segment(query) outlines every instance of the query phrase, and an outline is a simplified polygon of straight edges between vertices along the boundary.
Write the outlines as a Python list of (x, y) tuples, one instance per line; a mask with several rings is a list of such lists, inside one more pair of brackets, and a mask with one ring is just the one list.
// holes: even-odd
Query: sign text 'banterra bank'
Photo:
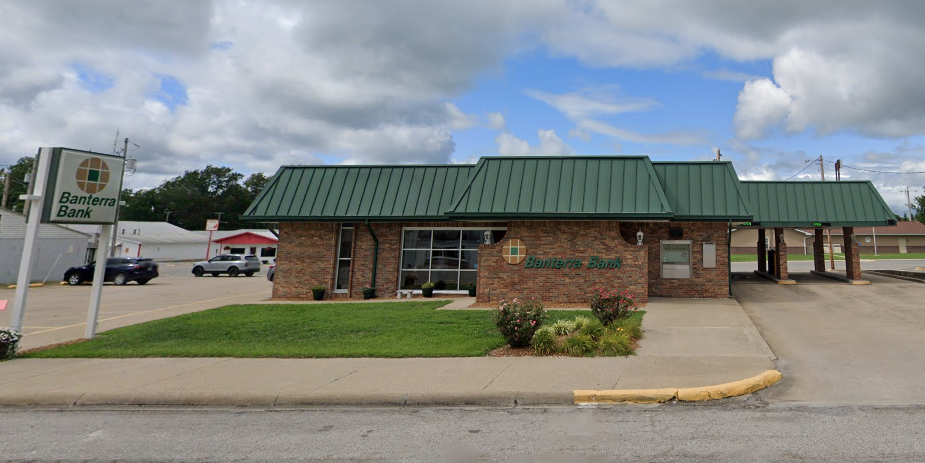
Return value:
[[(543, 258), (537, 258), (533, 256), (526, 256), (524, 263), (524, 268), (532, 268), (539, 269), (543, 268), (554, 269), (564, 269), (581, 268), (585, 265), (581, 259)], [(585, 268), (594, 269), (620, 269), (622, 264), (622, 259), (618, 257), (611, 259), (600, 258), (596, 256), (591, 256), (588, 260), (587, 264)]]
[(116, 219), (116, 213), (125, 159), (116, 156), (59, 148), (52, 151), (53, 158), (46, 198), (46, 206), (43, 215), (46, 222), (96, 224), (113, 224)]

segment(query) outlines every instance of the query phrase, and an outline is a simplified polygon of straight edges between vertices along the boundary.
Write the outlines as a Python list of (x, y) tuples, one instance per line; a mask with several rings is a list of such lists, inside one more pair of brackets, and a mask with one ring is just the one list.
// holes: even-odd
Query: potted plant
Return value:
[(12, 329), (0, 328), (0, 360), (8, 359), (13, 357), (17, 350), (19, 342), (22, 336), (20, 332)]
[(324, 286), (313, 286), (311, 289), (313, 295), (313, 299), (319, 301), (324, 299), (324, 297), (326, 289)]
[(476, 283), (472, 283), (467, 286), (468, 291), (468, 295), (471, 297), (475, 297), (477, 294), (477, 287)]
[(371, 285), (367, 285), (362, 289), (363, 295), (363, 299), (371, 299), (375, 297), (375, 288), (370, 286)]
[(430, 298), (433, 296), (434, 286), (435, 288), (435, 283), (431, 281), (426, 281), (428, 282), (423, 283), (421, 287), (423, 297)]

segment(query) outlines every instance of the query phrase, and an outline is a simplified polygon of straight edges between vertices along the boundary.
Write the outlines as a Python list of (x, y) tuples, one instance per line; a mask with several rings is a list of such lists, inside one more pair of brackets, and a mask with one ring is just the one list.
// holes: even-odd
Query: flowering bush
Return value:
[(19, 341), (23, 335), (20, 332), (12, 329), (8, 329), (0, 328), (0, 360), (11, 358), (14, 356), (17, 350)]
[(629, 313), (637, 310), (637, 306), (635, 301), (628, 291), (619, 292), (615, 290), (608, 291), (602, 288), (596, 288), (592, 296), (591, 309), (594, 315), (600, 320), (603, 325), (608, 326), (617, 320), (626, 317)]
[(499, 306), (494, 316), (495, 323), (504, 338), (511, 347), (521, 347), (528, 346), (534, 334), (541, 326), (548, 316), (544, 305), (535, 299), (521, 300), (515, 298), (511, 301), (501, 301)]

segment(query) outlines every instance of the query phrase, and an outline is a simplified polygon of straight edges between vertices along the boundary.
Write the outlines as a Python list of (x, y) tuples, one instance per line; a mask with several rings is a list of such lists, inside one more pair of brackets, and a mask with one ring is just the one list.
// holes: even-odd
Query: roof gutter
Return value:
[(373, 258), (372, 273), (370, 287), (375, 288), (376, 286), (377, 267), (379, 247), (379, 241), (372, 228), (370, 223), (368, 219), (364, 221), (374, 242), (374, 249)]

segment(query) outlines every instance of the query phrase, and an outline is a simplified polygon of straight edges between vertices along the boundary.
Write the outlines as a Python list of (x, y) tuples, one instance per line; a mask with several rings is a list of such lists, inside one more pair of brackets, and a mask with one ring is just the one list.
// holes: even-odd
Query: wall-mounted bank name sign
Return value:
[(44, 199), (42, 223), (115, 224), (116, 214), (124, 167), (124, 158), (104, 154), (61, 148), (54, 148), (51, 153), (52, 157)]
[(620, 269), (622, 264), (622, 259), (618, 257), (611, 259), (601, 258), (597, 256), (592, 256), (588, 259), (586, 267), (583, 260), (579, 259), (545, 258), (540, 258), (532, 256), (526, 256), (524, 263), (524, 268), (534, 268), (539, 269), (543, 268), (552, 269), (577, 269), (582, 267), (592, 269)]

